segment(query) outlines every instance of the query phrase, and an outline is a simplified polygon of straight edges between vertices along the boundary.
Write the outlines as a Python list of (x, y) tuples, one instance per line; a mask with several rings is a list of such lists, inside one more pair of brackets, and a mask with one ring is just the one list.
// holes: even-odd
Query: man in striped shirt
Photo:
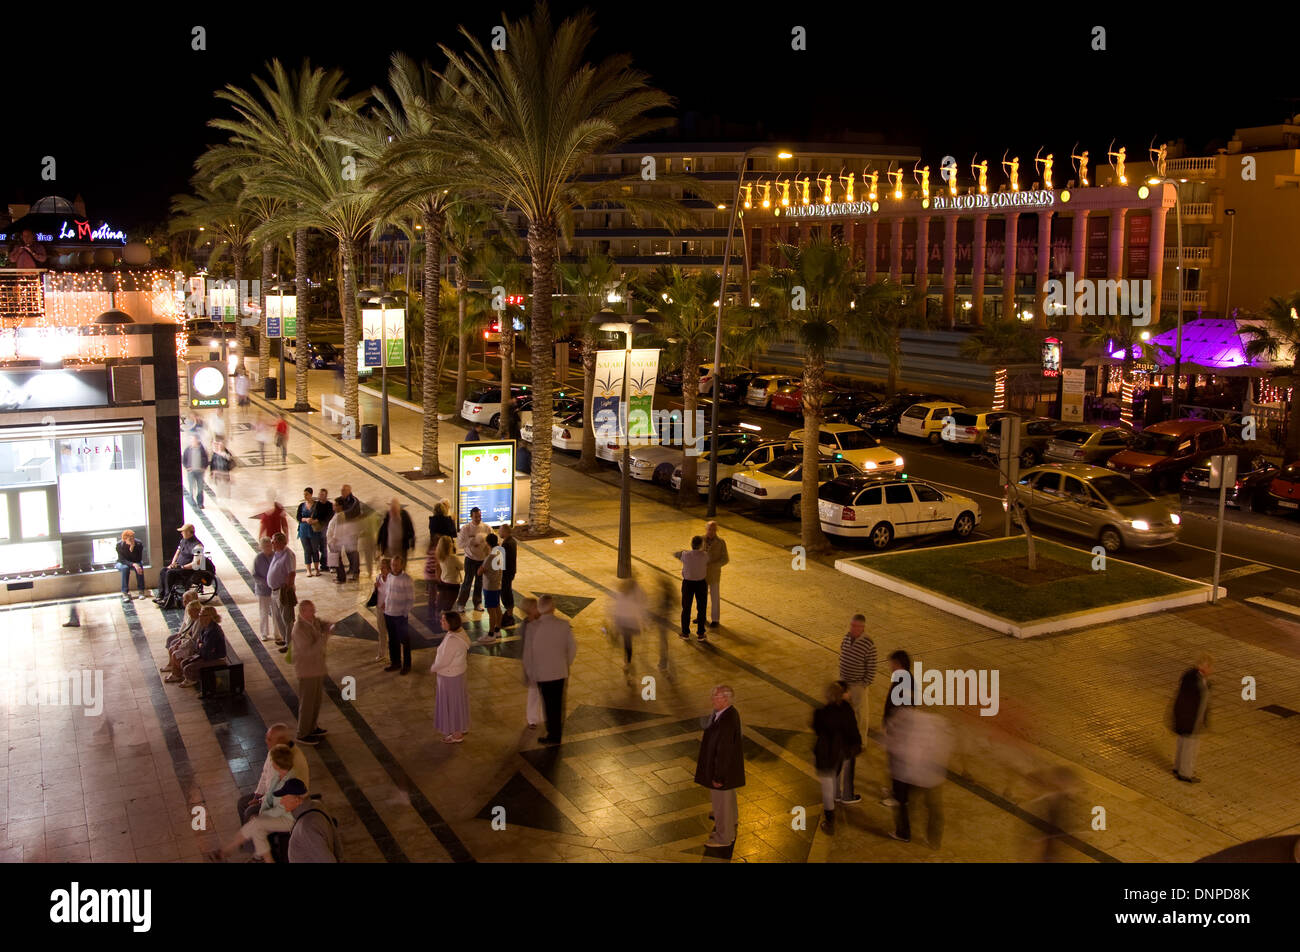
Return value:
[[(852, 617), (849, 630), (842, 641), (840, 649), (839, 680), (848, 686), (848, 697), (854, 709), (865, 752), (869, 726), (869, 689), (875, 675), (877, 660), (876, 648), (872, 639), (865, 634), (866, 616), (860, 613)], [(855, 759), (847, 759), (843, 766), (844, 775), (840, 787), (845, 803), (857, 803), (862, 799), (855, 791)]]

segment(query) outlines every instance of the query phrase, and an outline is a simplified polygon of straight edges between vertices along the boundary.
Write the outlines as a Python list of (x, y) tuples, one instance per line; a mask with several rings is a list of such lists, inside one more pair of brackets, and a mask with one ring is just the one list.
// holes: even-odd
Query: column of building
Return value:
[(1005, 252), (1003, 294), (1003, 317), (1014, 319), (1018, 318), (1016, 300), (1017, 244), (1018, 212), (1008, 212), (1005, 217), (1006, 225), (1004, 244)]
[[(1072, 259), (1071, 263), (1072, 273), (1075, 283), (1086, 276), (1086, 261), (1088, 209), (1076, 208), (1073, 214), (1072, 225)], [(1067, 301), (1068, 330), (1079, 331), (1082, 325), (1080, 316), (1075, 312), (1074, 303)], [(1073, 283), (1066, 281), (1067, 287)]]
[(917, 259), (915, 271), (915, 300), (918, 316), (923, 319), (927, 313), (928, 263), (928, 236), (930, 220), (929, 216), (923, 215), (918, 217), (917, 226), (916, 251)]
[(958, 216), (954, 214), (945, 216), (945, 228), (943, 270), (943, 318), (947, 327), (952, 328), (955, 324), (956, 260), (956, 237)]
[(987, 213), (977, 213), (974, 218), (974, 230), (972, 252), (972, 275), (971, 279), (972, 293), (972, 324), (978, 326), (983, 323), (984, 307), (984, 294), (986, 255)]
[(1038, 212), (1038, 225), (1035, 285), (1035, 324), (1041, 330), (1045, 330), (1048, 325), (1046, 310), (1046, 287), (1051, 259), (1051, 226), (1053, 213), (1049, 210), (1043, 210)]

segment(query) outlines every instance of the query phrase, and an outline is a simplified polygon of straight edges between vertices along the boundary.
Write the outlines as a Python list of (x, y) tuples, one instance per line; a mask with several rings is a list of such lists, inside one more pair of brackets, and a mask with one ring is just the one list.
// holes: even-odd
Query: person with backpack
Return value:
[(301, 779), (291, 778), (273, 792), (294, 820), (288, 846), (288, 862), (293, 863), (337, 863), (343, 861), (342, 841), (338, 829), (338, 821), (328, 813), (320, 801), (311, 799), (307, 786)]

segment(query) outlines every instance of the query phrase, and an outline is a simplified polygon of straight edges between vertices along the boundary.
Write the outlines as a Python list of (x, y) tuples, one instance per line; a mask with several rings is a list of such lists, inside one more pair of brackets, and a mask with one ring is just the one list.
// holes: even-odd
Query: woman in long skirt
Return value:
[(467, 654), (471, 641), (462, 627), (459, 613), (448, 611), (443, 614), (443, 622), (446, 633), (439, 646), (431, 670), (437, 677), (435, 727), (443, 736), (443, 743), (460, 743), (469, 727), (470, 712), (467, 687)]

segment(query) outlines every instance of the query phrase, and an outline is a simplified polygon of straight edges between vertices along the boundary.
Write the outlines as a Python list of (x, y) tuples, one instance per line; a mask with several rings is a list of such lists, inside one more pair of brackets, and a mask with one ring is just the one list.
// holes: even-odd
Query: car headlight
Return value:
[(877, 468), (878, 464), (873, 461), (868, 460), (863, 462), (863, 468), (867, 470), (872, 470)]
[(1150, 527), (1149, 523), (1144, 520), (1131, 520), (1130, 525), (1135, 529), (1139, 531), (1148, 531)]
[(895, 458), (894, 465), (900, 468), (904, 466), (904, 458), (900, 456)]
[(1181, 518), (1179, 514), (1170, 514), (1171, 523), (1174, 525), (1181, 525)]
[(1137, 475), (1148, 475), (1151, 471), (1151, 467), (1137, 467), (1132, 471)]

